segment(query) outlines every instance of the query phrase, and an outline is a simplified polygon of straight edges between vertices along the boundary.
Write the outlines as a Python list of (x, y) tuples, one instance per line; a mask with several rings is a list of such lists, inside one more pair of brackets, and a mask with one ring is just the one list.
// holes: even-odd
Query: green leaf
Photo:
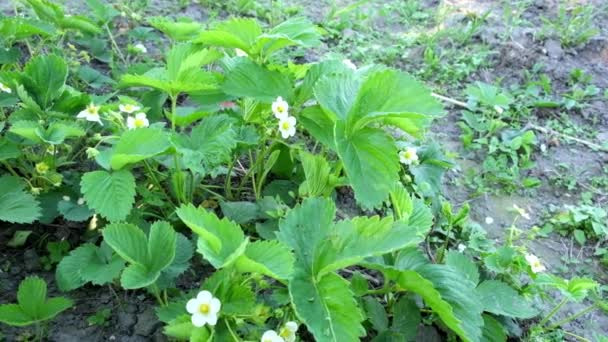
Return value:
[(38, 277), (27, 277), (20, 283), (17, 294), (17, 300), (21, 308), (29, 317), (34, 318), (40, 317), (42, 307), (46, 301), (47, 287), (45, 281)]
[(162, 221), (156, 221), (150, 228), (148, 247), (149, 262), (146, 264), (149, 269), (157, 271), (163, 270), (171, 264), (175, 258), (176, 252), (177, 234), (168, 222)]
[(336, 150), (334, 138), (334, 120), (331, 119), (330, 116), (323, 111), (319, 105), (307, 107), (300, 113), (299, 118), (300, 122), (309, 133), (316, 139), (328, 147), (334, 150)]
[(433, 309), (433, 312), (439, 316), (444, 324), (461, 337), (465, 338), (466, 333), (461, 327), (461, 322), (455, 315), (453, 309), (450, 304), (442, 298), (440, 293), (435, 288), (432, 282), (422, 277), (421, 275), (414, 271), (402, 271), (398, 280), (398, 284), (402, 289), (413, 292), (421, 296), (427, 305)]
[(500, 281), (494, 280), (485, 280), (477, 288), (477, 292), (483, 305), (485, 311), (490, 312), (494, 314), (517, 318), (526, 319), (531, 318), (537, 315), (538, 311), (533, 309), (528, 301), (521, 296), (512, 288), (508, 285)]
[(305, 47), (312, 47), (320, 44), (320, 36), (319, 32), (315, 27), (310, 20), (304, 17), (292, 18), (278, 25), (267, 33), (258, 36), (255, 43), (250, 52), (253, 54), (262, 54), (266, 56), (270, 55), (280, 49), (290, 46), (298, 45)]
[(4, 221), (14, 223), (31, 223), (40, 217), (41, 213), (41, 209), (38, 201), (30, 194), (24, 191), (24, 186), (18, 177), (12, 176), (2, 176), (0, 179), (0, 221)]
[(335, 128), (336, 146), (337, 152), (344, 164), (344, 169), (353, 188), (357, 202), (366, 208), (372, 208), (380, 206), (399, 179), (399, 169), (398, 152), (391, 137), (382, 130), (373, 128), (364, 128), (359, 130), (351, 135), (347, 135), (345, 126), (339, 121)]
[(221, 209), (224, 216), (238, 224), (245, 224), (255, 220), (260, 217), (261, 214), (260, 209), (257, 203), (243, 201), (229, 202), (224, 201), (220, 202)]
[(361, 85), (361, 80), (352, 73), (343, 73), (340, 74), (322, 77), (316, 83), (314, 87), (314, 95), (322, 109), (334, 120), (338, 119), (342, 120), (346, 120), (355, 102), (357, 93)]
[(57, 204), (58, 211), (63, 215), (65, 219), (76, 222), (82, 222), (93, 216), (94, 212), (85, 205), (79, 205), (78, 202), (61, 200)]
[(507, 336), (504, 327), (498, 321), (488, 314), (483, 314), (484, 324), (483, 328), (481, 342), (503, 342), (507, 341)]
[(348, 68), (341, 60), (327, 60), (313, 65), (309, 68), (305, 76), (301, 85), (298, 89), (297, 99), (298, 103), (304, 103), (313, 97), (313, 89), (318, 80), (325, 76), (333, 74), (349, 73)]
[(239, 257), (236, 261), (236, 266), (239, 271), (244, 272), (249, 272), (263, 274), (276, 279), (288, 279), (293, 271), (294, 257), (286, 246), (278, 241), (260, 241), (262, 240), (247, 244), (244, 254)]
[(152, 26), (165, 34), (175, 41), (186, 41), (192, 39), (197, 36), (202, 29), (202, 25), (200, 23), (189, 21), (173, 21), (164, 17), (153, 17), (147, 20), (150, 24)]
[(74, 123), (66, 122), (52, 122), (49, 126), (44, 132), (38, 131), (37, 133), (40, 138), (45, 142), (54, 145), (58, 145), (64, 143), (65, 139), (84, 136), (86, 133), (83, 129)]
[(169, 148), (170, 144), (168, 134), (161, 129), (155, 128), (140, 128), (132, 130), (125, 131), (114, 148), (111, 159), (111, 165), (114, 170), (118, 170), (129, 164), (136, 163), (155, 156), (164, 152)]
[(160, 275), (160, 271), (157, 271), (149, 269), (144, 266), (137, 264), (131, 264), (124, 269), (121, 276), (121, 286), (126, 289), (136, 289), (146, 287), (152, 284), (157, 280)]
[(476, 264), (463, 254), (458, 252), (453, 251), (449, 251), (446, 255), (446, 264), (461, 272), (465, 277), (476, 285), (479, 283), (479, 272)]
[(359, 341), (361, 337), (365, 335), (365, 330), (361, 324), (364, 318), (357, 304), (349, 287), (349, 283), (338, 275), (331, 273), (324, 276), (318, 280), (314, 280), (310, 274), (297, 272), (289, 283), (289, 289), (292, 299), (292, 304), (298, 316), (306, 325), (317, 341), (331, 341), (338, 342)]
[(8, 324), (14, 326), (26, 326), (34, 323), (34, 319), (24, 312), (19, 305), (15, 304), (4, 304), (0, 306), (0, 322)]
[(50, 107), (55, 99), (57, 99), (63, 92), (68, 73), (67, 65), (63, 59), (56, 55), (39, 55), (29, 60), (24, 69), (24, 73), (21, 80), (25, 88), (41, 108), (45, 109)]
[(72, 29), (91, 34), (99, 34), (103, 32), (102, 29), (88, 18), (83, 16), (73, 15), (75, 16), (67, 16), (63, 18), (59, 21), (59, 25), (64, 29)]
[(148, 240), (145, 234), (141, 229), (134, 225), (126, 223), (114, 223), (105, 227), (102, 233), (105, 241), (117, 254), (130, 263), (144, 266), (150, 264), (148, 244)]
[(175, 257), (172, 263), (162, 271), (157, 283), (158, 287), (162, 290), (174, 286), (175, 279), (181, 274), (187, 270), (190, 266), (189, 262), (193, 255), (193, 246), (190, 240), (182, 234), (178, 233), (177, 235), (176, 244)]
[(110, 221), (118, 221), (123, 220), (127, 217), (131, 210), (134, 202), (135, 192), (135, 180), (132, 174), (126, 170), (121, 170), (110, 173), (105, 171), (97, 171), (85, 173), (82, 178), (81, 183), (81, 191), (89, 207), (95, 210), (102, 216)]
[(204, 209), (195, 207), (191, 204), (181, 206), (176, 211), (178, 217), (194, 232), (199, 236), (198, 245), (198, 249), (207, 260), (216, 268), (222, 268), (232, 263), (242, 254), (243, 254), (248, 242), (239, 226), (235, 223), (225, 218), (221, 220), (213, 213), (208, 212)]
[(212, 30), (202, 32), (194, 42), (207, 45), (231, 48), (238, 48), (248, 53), (255, 40), (262, 32), (261, 27), (255, 19), (234, 18), (229, 20), (224, 21), (219, 24)]
[(305, 151), (300, 151), (300, 158), (305, 176), (305, 181), (300, 185), (299, 190), (300, 195), (306, 195), (311, 197), (322, 196), (328, 196), (333, 189), (330, 183), (330, 177), (331, 169), (326, 159), (321, 156), (314, 155)]
[(290, 80), (284, 75), (278, 71), (272, 71), (246, 58), (238, 58), (235, 65), (229, 69), (226, 73), (225, 79), (221, 87), (225, 93), (238, 97), (249, 97), (265, 103), (272, 103), (279, 95), (288, 101), (293, 97), (293, 90)]
[(277, 234), (278, 240), (291, 247), (294, 251), (298, 266), (306, 268), (311, 275), (313, 268), (313, 264), (315, 256), (314, 252), (322, 243), (330, 233), (330, 228), (333, 224), (336, 210), (335, 205), (331, 200), (319, 198), (310, 198), (305, 200), (301, 205), (291, 210), (287, 215), (279, 224), (280, 230)]
[(450, 304), (453, 310), (453, 314), (457, 317), (460, 322), (460, 328), (456, 331), (453, 326), (447, 325), (465, 340), (476, 341), (481, 337), (481, 329), (483, 325), (483, 321), (481, 314), (483, 310), (483, 306), (477, 295), (474, 284), (458, 271), (449, 266), (431, 264), (421, 267), (417, 270), (422, 276), (432, 282), (435, 289), (441, 294), (441, 298)]
[(335, 224), (330, 235), (314, 250), (314, 268), (319, 276), (360, 262), (369, 257), (388, 253), (420, 243), (423, 239), (415, 234), (415, 230), (406, 225), (400, 223), (394, 224), (392, 218), (388, 217), (381, 219), (377, 216), (372, 217), (357, 217), (350, 220), (341, 221)]
[(429, 90), (409, 75), (396, 70), (389, 69), (373, 73), (367, 78), (360, 88), (352, 110), (348, 115), (348, 129), (356, 130), (366, 126), (373, 121), (389, 119), (398, 119), (387, 123), (395, 125), (409, 133), (415, 133), (431, 120), (423, 120), (428, 117), (440, 116), (443, 112), (441, 104), (432, 96)]
[(64, 292), (73, 290), (82, 286), (87, 282), (81, 275), (80, 273), (83, 266), (88, 264), (95, 255), (96, 249), (95, 245), (87, 243), (71, 251), (69, 255), (65, 256), (57, 266), (55, 274), (55, 279), (60, 290)]
[(378, 332), (382, 332), (388, 329), (388, 318), (385, 310), (383, 305), (374, 297), (367, 296), (363, 298), (363, 305), (368, 319), (372, 325), (374, 329)]
[(182, 134), (173, 136), (172, 141), (178, 153), (182, 155), (183, 162), (186, 167), (202, 175), (206, 175), (212, 173), (214, 169), (228, 162), (232, 157), (231, 152), (237, 146), (236, 133), (232, 126), (232, 121), (227, 115), (215, 115), (204, 118), (197, 126), (193, 128), (189, 137)]
[(21, 151), (18, 145), (7, 139), (3, 137), (0, 137), (0, 161), (3, 161), (11, 159), (17, 158), (21, 155)]
[(101, 244), (101, 246), (96, 248), (95, 253), (87, 263), (82, 265), (80, 272), (81, 277), (85, 280), (90, 282), (95, 285), (102, 285), (111, 282), (118, 277), (125, 266), (125, 263), (119, 255), (113, 253), (113, 250), (105, 242)]
[(393, 321), (391, 326), (391, 330), (399, 334), (403, 341), (414, 341), (418, 331), (418, 327), (422, 320), (420, 310), (415, 301), (407, 297), (401, 297), (393, 307)]

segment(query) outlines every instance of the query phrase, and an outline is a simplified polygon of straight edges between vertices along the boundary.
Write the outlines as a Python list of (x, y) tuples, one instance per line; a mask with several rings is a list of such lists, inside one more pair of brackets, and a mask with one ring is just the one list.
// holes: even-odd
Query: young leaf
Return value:
[(148, 20), (151, 26), (152, 26), (165, 34), (175, 41), (185, 41), (195, 38), (202, 29), (202, 25), (196, 22), (180, 21), (173, 21), (168, 19), (164, 17), (153, 17)]
[(168, 267), (174, 260), (176, 253), (177, 234), (168, 222), (162, 221), (156, 221), (150, 228), (148, 247), (149, 262), (146, 264), (149, 269), (156, 270), (162, 270)]
[(308, 18), (302, 17), (292, 18), (276, 26), (267, 33), (258, 36), (255, 43), (250, 52), (255, 55), (263, 55), (268, 56), (280, 49), (290, 46), (297, 45), (305, 47), (314, 47), (320, 43), (320, 33)]
[(179, 218), (191, 229), (199, 236), (198, 245), (198, 249), (207, 260), (216, 268), (222, 268), (232, 263), (242, 254), (243, 254), (248, 242), (239, 226), (235, 223), (225, 218), (221, 220), (213, 213), (209, 212), (204, 209), (195, 207), (191, 204), (186, 205), (182, 205), (176, 212)]
[(5, 221), (13, 223), (30, 223), (36, 220), (41, 215), (41, 209), (38, 201), (30, 194), (24, 191), (24, 186), (18, 177), (12, 176), (2, 176), (0, 179), (0, 221)]
[(133, 130), (125, 131), (114, 148), (111, 159), (111, 165), (114, 170), (118, 170), (129, 164), (136, 163), (149, 158), (153, 157), (166, 151), (170, 146), (168, 134), (162, 130), (157, 128), (139, 128)]
[(321, 156), (316, 156), (305, 151), (300, 151), (300, 157), (305, 176), (305, 181), (300, 185), (299, 190), (300, 196), (304, 195), (312, 197), (323, 196), (329, 196), (333, 188), (330, 183), (330, 177), (331, 169), (326, 159)]
[(92, 244), (87, 243), (71, 251), (69, 255), (65, 256), (57, 266), (55, 274), (55, 279), (60, 290), (64, 292), (78, 288), (85, 284), (87, 281), (81, 276), (80, 271), (83, 266), (90, 262), (90, 260), (94, 257), (96, 246)]
[(141, 229), (134, 225), (125, 223), (114, 223), (107, 226), (103, 229), (103, 234), (104, 240), (117, 254), (130, 263), (134, 264), (145, 265), (149, 265), (149, 257), (148, 240), (145, 234)]
[(135, 191), (135, 180), (132, 174), (126, 170), (121, 170), (110, 173), (106, 171), (97, 171), (85, 173), (82, 178), (81, 183), (81, 190), (89, 207), (95, 210), (101, 215), (110, 221), (119, 221), (125, 219), (128, 215), (134, 203)]

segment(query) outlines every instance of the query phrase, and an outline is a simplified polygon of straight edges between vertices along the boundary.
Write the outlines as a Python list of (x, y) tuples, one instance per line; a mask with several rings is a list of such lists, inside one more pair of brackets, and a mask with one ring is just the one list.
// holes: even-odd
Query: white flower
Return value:
[(488, 217), (485, 218), (485, 223), (489, 225), (493, 223), (494, 223), (494, 219), (493, 218), (488, 216)]
[(235, 48), (235, 52), (236, 56), (241, 57), (246, 57), (249, 55), (246, 52), (238, 48)]
[(295, 135), (296, 131), (295, 124), (296, 126), (296, 118), (291, 116), (285, 116), (287, 117), (280, 118), (279, 125), (279, 131), (280, 131), (283, 138), (286, 139), (290, 137)]
[(532, 254), (526, 254), (525, 257), (526, 260), (529, 264), (531, 268), (533, 273), (537, 273), (542, 272), (546, 270), (545, 266), (540, 262), (539, 258)]
[(220, 300), (216, 298), (208, 291), (202, 291), (198, 293), (197, 297), (188, 301), (186, 307), (187, 311), (192, 315), (191, 318), (192, 324), (197, 327), (201, 327), (207, 324), (215, 326), (217, 322), (218, 316), (221, 306)]
[(71, 199), (69, 196), (66, 195), (62, 197), (63, 201), (69, 202)]
[(495, 104), (494, 109), (498, 114), (502, 114), (504, 111), (504, 109), (500, 106), (496, 105)]
[(84, 198), (83, 199), (82, 197), (78, 199), (77, 202), (78, 205), (83, 205), (85, 201)]
[(417, 164), (419, 159), (417, 153), (417, 149), (413, 147), (409, 147), (404, 151), (400, 151), (399, 154), (400, 162), (406, 165), (408, 165)]
[(148, 52), (147, 48), (141, 43), (137, 43), (139, 44), (134, 45), (134, 49), (139, 52), (145, 54)]
[(532, 219), (531, 218), (527, 212), (522, 208), (521, 208), (515, 204), (513, 204), (513, 208), (517, 211), (517, 213), (525, 219), (528, 220)]
[(261, 342), (285, 342), (283, 338), (282, 338), (273, 330), (268, 330), (262, 335)]
[(8, 93), (8, 94), (12, 93), (12, 92), (11, 88), (10, 88), (4, 84), (0, 82), (0, 91), (3, 92)]
[(77, 118), (83, 118), (89, 121), (93, 122), (97, 122), (101, 125), (103, 125), (101, 121), (99, 113), (100, 107), (92, 103), (88, 105), (86, 109), (80, 112), (77, 116)]
[(283, 99), (280, 95), (272, 104), (272, 110), (276, 118), (281, 119), (286, 117), (290, 114), (288, 114), (289, 106), (287, 102), (283, 100)]
[(465, 246), (467, 245), (462, 244), (458, 244), (457, 248), (460, 253), (461, 251), (461, 253), (465, 251), (467, 247)]
[(139, 106), (130, 104), (120, 104), (119, 106), (119, 110), (122, 112), (130, 114), (140, 110), (141, 109)]
[(296, 338), (296, 333), (298, 329), (298, 325), (296, 322), (290, 321), (285, 324), (283, 328), (280, 329), (279, 336), (286, 342), (294, 342)]
[(357, 66), (349, 59), (345, 59), (341, 61), (345, 66), (351, 69), (356, 71), (357, 70)]
[(136, 113), (135, 117), (128, 117), (127, 120), (127, 125), (128, 129), (134, 129), (138, 128), (147, 127), (149, 126), (149, 122), (147, 118), (145, 113), (141, 112), (137, 114)]

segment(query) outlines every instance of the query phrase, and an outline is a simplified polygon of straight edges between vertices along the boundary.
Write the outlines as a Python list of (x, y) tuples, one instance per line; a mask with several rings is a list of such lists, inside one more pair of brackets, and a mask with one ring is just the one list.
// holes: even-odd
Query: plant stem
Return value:
[(233, 331), (231, 326), (228, 320), (226, 318), (225, 323), (226, 321), (226, 325), (230, 333), (234, 340), (238, 342), (239, 340), (234, 331)]
[(441, 249), (439, 257), (436, 262), (438, 263), (442, 263), (443, 260), (447, 249), (449, 244), (449, 240), (451, 231), (453, 227), (454, 226), (450, 223), (447, 230), (446, 235), (442, 249)]
[(250, 171), (253, 170), (251, 173), (251, 180), (252, 182), (254, 195), (256, 200), (258, 199), (257, 188), (255, 178), (255, 170), (257, 167), (257, 158), (255, 163), (253, 163), (253, 156), (250, 149), (249, 154), (250, 163), (251, 163), (255, 165), (250, 165)]
[(231, 186), (231, 174), (235, 164), (235, 159), (232, 159), (229, 165), (225, 181), (224, 190), (226, 198), (230, 200), (232, 199)]
[(116, 51), (119, 57), (126, 66), (127, 62), (125, 58), (117, 44), (111, 31), (106, 23), (104, 26), (109, 37), (113, 47)]
[(594, 310), (597, 306), (597, 304), (594, 304), (582, 310), (563, 319), (553, 324), (546, 329), (551, 330), (552, 330), (559, 327), (564, 325), (571, 321), (576, 319)]
[(558, 303), (548, 315), (542, 320), (538, 323), (538, 326), (542, 326), (546, 323), (558, 312), (561, 307), (567, 303), (568, 299), (566, 298), (563, 299)]

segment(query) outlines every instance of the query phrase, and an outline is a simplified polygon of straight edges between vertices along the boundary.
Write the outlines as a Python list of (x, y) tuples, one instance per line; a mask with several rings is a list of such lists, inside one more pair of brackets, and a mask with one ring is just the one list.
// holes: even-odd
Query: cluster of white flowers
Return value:
[(414, 165), (418, 163), (419, 159), (419, 158), (417, 154), (417, 149), (414, 147), (410, 147), (405, 150), (399, 152), (399, 158), (401, 163), (407, 165)]
[[(100, 106), (98, 106), (93, 103), (91, 103), (82, 111), (77, 115), (77, 118), (99, 123), (101, 125), (103, 125), (100, 115)], [(127, 116), (127, 129), (133, 129), (140, 128), (149, 126), (149, 122), (145, 113), (139, 112), (138, 114)], [(130, 104), (119, 104), (119, 111), (128, 114), (132, 114), (136, 112), (141, 110), (141, 107), (136, 105)]]
[(284, 139), (294, 136), (296, 132), (296, 118), (292, 116), (289, 116), (289, 106), (287, 102), (280, 96), (272, 103), (272, 110), (274, 115), (279, 121), (279, 131)]
[(531, 218), (528, 212), (522, 208), (515, 204), (513, 204), (513, 207), (516, 212), (522, 217), (527, 220), (530, 220)]
[(12, 93), (12, 92), (11, 88), (0, 82), (0, 91), (5, 93), (9, 93), (8, 94)]
[(261, 342), (294, 342), (296, 339), (296, 333), (298, 329), (298, 325), (296, 322), (290, 321), (283, 326), (278, 333), (273, 330), (269, 330), (264, 333), (261, 339)]

